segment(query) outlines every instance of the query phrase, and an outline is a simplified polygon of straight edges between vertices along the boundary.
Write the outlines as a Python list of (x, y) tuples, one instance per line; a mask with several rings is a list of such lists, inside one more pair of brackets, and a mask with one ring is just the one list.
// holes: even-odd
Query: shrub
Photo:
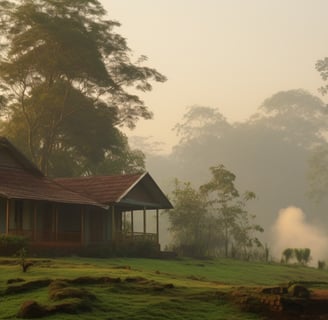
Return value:
[(19, 249), (16, 254), (17, 255), (19, 259), (19, 263), (22, 268), (22, 270), (24, 273), (28, 271), (26, 270), (34, 264), (30, 261), (28, 261), (26, 260), (27, 256), (27, 251), (25, 247), (24, 247), (20, 249)]
[(294, 250), (295, 256), (298, 262), (299, 263), (305, 265), (310, 261), (311, 257), (311, 250), (308, 248), (295, 248)]
[(288, 263), (292, 258), (296, 258), (296, 259), (298, 263), (303, 265), (307, 265), (311, 259), (311, 250), (308, 248), (286, 248), (283, 252), (281, 262), (286, 263)]
[(140, 240), (136, 241), (128, 241), (118, 247), (116, 252), (118, 256), (140, 257), (154, 257), (159, 256), (159, 255), (160, 250), (158, 244), (150, 240)]
[(18, 251), (27, 246), (28, 242), (27, 238), (21, 236), (11, 235), (1, 234), (0, 237), (0, 255), (5, 256), (11, 256), (15, 255)]
[(295, 252), (294, 249), (290, 248), (286, 248), (283, 252), (282, 254), (284, 258), (285, 263), (287, 263), (287, 265), (290, 260), (291, 259), (293, 258)]
[(325, 269), (326, 265), (325, 261), (323, 261), (319, 260), (318, 263), (318, 269), (322, 270)]

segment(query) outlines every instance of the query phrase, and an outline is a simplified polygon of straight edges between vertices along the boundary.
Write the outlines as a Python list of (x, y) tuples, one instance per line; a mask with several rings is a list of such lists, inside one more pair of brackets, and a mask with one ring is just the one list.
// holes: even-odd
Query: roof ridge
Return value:
[(90, 179), (94, 178), (111, 177), (116, 177), (133, 176), (141, 176), (148, 172), (146, 171), (138, 173), (120, 174), (98, 175), (83, 176), (69, 177), (60, 177), (54, 178), (55, 180), (74, 179)]

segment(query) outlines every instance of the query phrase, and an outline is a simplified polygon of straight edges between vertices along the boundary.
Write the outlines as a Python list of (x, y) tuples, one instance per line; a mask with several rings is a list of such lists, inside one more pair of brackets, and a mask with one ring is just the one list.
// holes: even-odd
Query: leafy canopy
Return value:
[(69, 154), (71, 158), (76, 158), (75, 167), (94, 166), (106, 160), (108, 154), (119, 154), (118, 149), (128, 150), (126, 141), (118, 126), (126, 125), (132, 129), (139, 118), (151, 119), (152, 113), (137, 94), (129, 93), (128, 89), (147, 91), (152, 89), (151, 81), (162, 82), (166, 80), (164, 76), (154, 69), (142, 65), (147, 58), (142, 57), (134, 63), (130, 59), (130, 50), (124, 38), (113, 31), (119, 26), (118, 22), (107, 19), (106, 12), (97, 0), (24, 0), (19, 2), (13, 1), (0, 1), (1, 20), (0, 25), (1, 40), (0, 64), (1, 114), (6, 120), (1, 133), (9, 136), (23, 146), (28, 155), (46, 172), (58, 165), (56, 161), (59, 153)]

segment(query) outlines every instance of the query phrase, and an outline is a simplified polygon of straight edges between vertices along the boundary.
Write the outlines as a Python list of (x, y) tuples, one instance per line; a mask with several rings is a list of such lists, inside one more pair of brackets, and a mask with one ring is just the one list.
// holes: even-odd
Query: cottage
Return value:
[[(159, 210), (172, 208), (171, 204), (167, 198), (152, 178), (147, 172), (138, 174), (110, 176), (96, 176), (72, 178), (51, 179), (45, 176), (19, 151), (5, 137), (0, 137), (0, 233), (10, 235), (21, 235), (29, 238), (30, 246), (35, 249), (48, 248), (71, 250), (82, 248), (102, 246), (113, 247), (118, 247), (127, 241), (131, 242), (148, 239), (159, 246)], [(156, 230), (152, 233), (147, 232), (147, 215), (152, 211), (156, 218)], [(135, 216), (136, 212), (141, 212), (143, 227), (141, 232), (135, 232)], [(125, 227), (127, 219), (129, 223), (129, 228)]]

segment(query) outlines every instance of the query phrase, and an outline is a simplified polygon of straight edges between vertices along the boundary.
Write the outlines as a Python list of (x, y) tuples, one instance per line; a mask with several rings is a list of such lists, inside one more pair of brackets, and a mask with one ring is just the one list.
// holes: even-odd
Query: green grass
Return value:
[[(23, 273), (14, 259), (0, 258), (0, 319), (15, 319), (21, 304), (28, 300), (34, 300), (43, 305), (54, 306), (60, 302), (50, 300), (48, 287), (44, 287), (14, 294), (5, 294), (8, 279), (22, 278), (26, 282), (42, 279), (75, 279), (79, 277), (108, 277), (115, 278), (119, 277), (122, 281), (116, 284), (108, 283), (81, 285), (76, 285), (84, 288), (98, 298), (92, 303), (92, 312), (83, 312), (78, 315), (79, 319), (137, 320), (158, 319), (217, 319), (240, 319), (257, 320), (262, 319), (259, 315), (244, 313), (228, 299), (228, 293), (242, 287), (274, 286), (292, 281), (313, 281), (328, 282), (328, 272), (308, 267), (247, 262), (226, 259), (210, 260), (194, 260), (190, 259), (172, 260), (146, 259), (99, 259), (65, 258), (48, 260), (44, 259), (34, 259), (35, 264), (29, 269), (27, 273)], [(47, 317), (47, 319), (77, 319), (77, 314), (58, 314)], [(144, 280), (127, 282), (125, 278), (143, 279)]]

